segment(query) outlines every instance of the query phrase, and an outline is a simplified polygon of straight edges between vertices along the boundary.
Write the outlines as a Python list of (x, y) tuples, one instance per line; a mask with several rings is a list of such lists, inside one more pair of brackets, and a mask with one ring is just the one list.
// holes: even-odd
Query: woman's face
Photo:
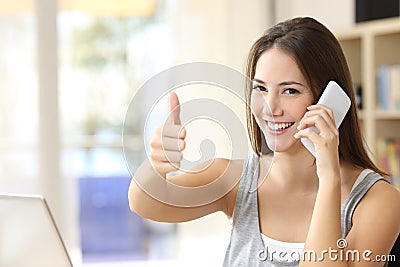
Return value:
[(294, 144), (299, 144), (299, 141), (292, 136), (297, 132), (297, 127), (306, 111), (307, 106), (313, 104), (313, 96), (311, 90), (297, 64), (291, 56), (276, 48), (271, 48), (263, 53), (256, 64), (256, 69), (252, 87), (251, 100), (251, 107), (257, 123), (264, 134), (269, 148), (276, 152), (283, 152), (295, 147)]

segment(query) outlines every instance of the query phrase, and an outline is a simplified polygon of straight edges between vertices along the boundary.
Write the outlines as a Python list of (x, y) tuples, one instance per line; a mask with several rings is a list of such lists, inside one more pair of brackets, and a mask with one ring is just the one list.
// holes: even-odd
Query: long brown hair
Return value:
[[(350, 98), (352, 103), (349, 111), (346, 115), (339, 129), (339, 160), (351, 163), (356, 166), (371, 169), (383, 175), (385, 175), (372, 161), (369, 157), (364, 146), (358, 120), (353, 87), (351, 75), (344, 54), (338, 41), (332, 33), (323, 25), (314, 19), (306, 17), (302, 17), (285, 21), (277, 24), (265, 32), (253, 45), (249, 53), (246, 69), (246, 73), (250, 81), (254, 79), (257, 61), (264, 52), (274, 47), (279, 49), (291, 56), (296, 62), (299, 67), (312, 91), (315, 103), (317, 102), (325, 87), (330, 80), (336, 81), (344, 90)], [(248, 84), (246, 91), (246, 100), (248, 104), (246, 110), (248, 132), (252, 146), (255, 152), (260, 156), (265, 150), (265, 143), (263, 135), (250, 109), (251, 91), (251, 84)]]

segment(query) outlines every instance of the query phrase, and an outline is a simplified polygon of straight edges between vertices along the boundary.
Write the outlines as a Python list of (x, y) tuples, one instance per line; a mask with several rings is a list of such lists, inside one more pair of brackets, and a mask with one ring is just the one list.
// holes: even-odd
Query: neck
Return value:
[(342, 186), (345, 185), (351, 187), (357, 178), (360, 173), (364, 168), (357, 166), (348, 162), (342, 161), (340, 163), (340, 170), (341, 182)]
[(274, 181), (273, 182), (280, 186), (290, 189), (303, 191), (316, 190), (318, 187), (318, 178), (316, 173), (316, 169), (315, 160), (314, 156), (310, 153), (300, 144), (297, 149), (293, 149), (289, 151), (281, 152), (274, 152), (273, 164), (271, 170), (271, 176)]

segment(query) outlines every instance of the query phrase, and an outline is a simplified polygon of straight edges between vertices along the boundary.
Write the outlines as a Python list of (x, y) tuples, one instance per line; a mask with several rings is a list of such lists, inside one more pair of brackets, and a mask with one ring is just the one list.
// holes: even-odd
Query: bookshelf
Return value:
[[(387, 66), (400, 65), (400, 18), (391, 18), (357, 24), (351, 28), (335, 31), (335, 34), (339, 41), (344, 51), (352, 76), (354, 84), (362, 86), (362, 99), (363, 107), (359, 112), (360, 122), (366, 142), (370, 150), (372, 157), (379, 166), (390, 172), (397, 171), (400, 167), (400, 146), (397, 147), (397, 152), (392, 155), (388, 160), (392, 165), (386, 166), (382, 161), (382, 153), (388, 156), (387, 150), (382, 151), (382, 140), (392, 142), (398, 140), (400, 145), (400, 108), (382, 109), (379, 99), (382, 97), (382, 85), (379, 73), (381, 66)], [(392, 90), (400, 95), (400, 82), (392, 83)], [(400, 186), (400, 173), (395, 174), (394, 181), (397, 186)], [(397, 166), (397, 170), (392, 170), (393, 164)]]

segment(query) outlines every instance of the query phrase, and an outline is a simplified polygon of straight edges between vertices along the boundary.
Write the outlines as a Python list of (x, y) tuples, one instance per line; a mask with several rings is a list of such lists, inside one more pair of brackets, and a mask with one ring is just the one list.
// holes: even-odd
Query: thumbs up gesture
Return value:
[(182, 152), (185, 147), (185, 142), (186, 130), (181, 126), (180, 115), (180, 105), (177, 93), (173, 92), (169, 96), (169, 105), (170, 113), (168, 121), (163, 125), (157, 127), (149, 145), (151, 146), (149, 157), (153, 167), (159, 174), (165, 178), (167, 173), (175, 171), (180, 168), (180, 163), (183, 157)]
[(177, 95), (175, 92), (171, 92), (169, 96), (169, 104), (170, 114), (170, 122), (175, 125), (181, 125), (180, 116), (180, 103)]

